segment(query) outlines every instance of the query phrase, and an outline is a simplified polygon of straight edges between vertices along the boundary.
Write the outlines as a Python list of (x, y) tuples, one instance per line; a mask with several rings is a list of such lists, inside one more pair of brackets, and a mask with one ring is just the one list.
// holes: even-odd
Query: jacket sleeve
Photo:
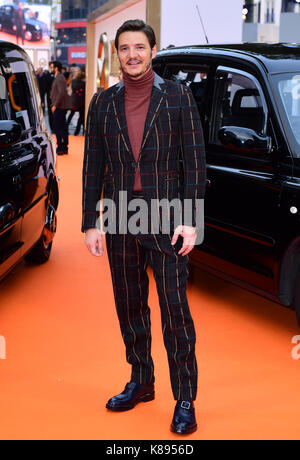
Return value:
[(206, 183), (206, 166), (205, 149), (203, 133), (199, 112), (193, 96), (192, 91), (188, 87), (181, 85), (181, 114), (180, 133), (181, 149), (184, 177), (184, 200), (183, 207), (184, 213), (183, 224), (196, 227), (196, 206), (199, 212), (204, 209), (200, 204), (205, 195)]
[(67, 89), (67, 85), (65, 77), (61, 74), (63, 78), (63, 79), (60, 77), (56, 77), (54, 84), (55, 85), (53, 89), (52, 96), (52, 106), (56, 106), (58, 108), (65, 108), (65, 97)]
[(103, 137), (101, 134), (101, 121), (99, 115), (98, 105), (100, 101), (101, 96), (96, 93), (91, 100), (87, 116), (84, 153), (82, 179), (82, 221), (81, 232), (85, 232), (88, 228), (96, 228), (97, 222), (99, 215), (99, 202), (101, 198), (105, 171), (107, 161), (107, 157)]

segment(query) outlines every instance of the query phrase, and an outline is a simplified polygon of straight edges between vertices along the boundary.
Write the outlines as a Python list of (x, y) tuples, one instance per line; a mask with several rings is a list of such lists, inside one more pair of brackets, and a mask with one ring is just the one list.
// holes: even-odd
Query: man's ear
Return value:
[(155, 45), (152, 49), (152, 59), (154, 59), (156, 57), (157, 53), (157, 46)]

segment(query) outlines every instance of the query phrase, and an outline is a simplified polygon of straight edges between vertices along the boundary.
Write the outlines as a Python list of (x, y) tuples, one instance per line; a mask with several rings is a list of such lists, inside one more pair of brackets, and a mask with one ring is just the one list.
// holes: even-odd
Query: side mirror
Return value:
[(242, 153), (270, 153), (272, 148), (272, 139), (269, 137), (264, 137), (260, 136), (253, 130), (248, 128), (233, 126), (226, 126), (221, 128), (218, 132), (218, 138), (222, 146), (223, 146)]
[(20, 124), (15, 121), (11, 120), (0, 120), (0, 148), (7, 147), (17, 142), (18, 142), (21, 137), (22, 132), (22, 128)]

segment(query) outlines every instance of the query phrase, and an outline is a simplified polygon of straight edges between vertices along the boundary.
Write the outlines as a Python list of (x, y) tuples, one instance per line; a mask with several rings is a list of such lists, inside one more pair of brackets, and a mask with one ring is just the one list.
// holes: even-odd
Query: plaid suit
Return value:
[[(104, 187), (103, 196), (114, 200), (118, 208), (120, 191), (126, 191), (129, 204), (134, 183), (135, 167), (139, 167), (144, 198), (151, 209), (151, 199), (189, 199), (190, 213), (186, 225), (196, 226), (196, 199), (204, 199), (206, 171), (203, 135), (199, 113), (190, 89), (184, 86), (161, 78), (155, 73), (154, 81), (141, 149), (137, 163), (132, 152), (126, 123), (123, 82), (93, 96), (88, 112), (83, 166), (82, 231), (96, 227), (99, 212), (97, 208)], [(114, 290), (115, 301), (128, 362), (133, 366), (131, 380), (140, 383), (154, 382), (154, 369), (150, 351), (151, 342), (150, 321), (150, 312), (148, 304), (148, 278), (146, 270), (148, 263), (152, 266), (160, 302), (164, 342), (167, 349), (173, 394), (175, 399), (195, 399), (197, 388), (197, 367), (195, 355), (195, 332), (186, 297), (186, 284), (188, 276), (188, 256), (177, 255), (182, 243), (181, 237), (173, 247), (170, 234), (152, 234), (150, 227), (148, 234), (106, 234), (106, 242)], [(115, 218), (119, 229), (119, 212)]]

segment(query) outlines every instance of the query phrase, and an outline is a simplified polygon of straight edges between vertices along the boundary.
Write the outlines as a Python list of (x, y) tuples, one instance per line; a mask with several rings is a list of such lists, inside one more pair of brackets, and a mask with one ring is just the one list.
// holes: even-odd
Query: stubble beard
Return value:
[(151, 53), (151, 58), (149, 63), (146, 68), (145, 71), (140, 72), (139, 74), (133, 75), (129, 74), (123, 66), (121, 66), (122, 72), (124, 72), (128, 74), (131, 78), (138, 79), (142, 77), (143, 75), (147, 73), (152, 66), (152, 55)]

